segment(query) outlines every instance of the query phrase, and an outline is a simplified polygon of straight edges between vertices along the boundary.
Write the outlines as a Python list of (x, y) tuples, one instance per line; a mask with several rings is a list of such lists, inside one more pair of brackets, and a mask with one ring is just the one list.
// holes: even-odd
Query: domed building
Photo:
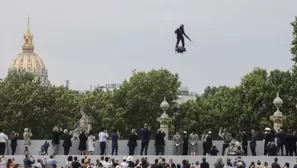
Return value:
[(28, 72), (30, 72), (36, 75), (40, 80), (43, 85), (45, 85), (49, 84), (48, 77), (48, 72), (44, 63), (42, 59), (34, 52), (33, 37), (33, 36), (30, 30), (30, 18), (28, 18), (28, 25), (27, 30), (24, 34), (24, 42), (22, 48), (23, 51), (14, 58), (11, 63), (9, 69), (24, 70)]

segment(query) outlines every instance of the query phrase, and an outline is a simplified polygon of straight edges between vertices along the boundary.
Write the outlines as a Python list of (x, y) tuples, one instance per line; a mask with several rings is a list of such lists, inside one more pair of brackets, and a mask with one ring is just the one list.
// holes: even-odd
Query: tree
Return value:
[(235, 133), (237, 133), (243, 129), (257, 129), (262, 130), (266, 127), (272, 126), (272, 123), (269, 118), (276, 110), (273, 103), (277, 92), (280, 92), (280, 95), (284, 102), (281, 111), (290, 118), (285, 124), (285, 127), (291, 128), (295, 128), (297, 115), (294, 103), (296, 102), (296, 86), (294, 76), (290, 71), (273, 70), (269, 74), (266, 69), (256, 68), (251, 72), (243, 77), (241, 83), (233, 88), (225, 86), (215, 87), (207, 87), (202, 95), (198, 96), (197, 97), (196, 101), (191, 101), (186, 103), (181, 106), (182, 110), (182, 118), (184, 119), (182, 123), (182, 128), (187, 130), (195, 128), (199, 130), (201, 134), (204, 129), (208, 128), (215, 132), (221, 127), (230, 129)]
[(5, 119), (1, 123), (1, 127), (5, 128), (8, 131), (14, 131), (23, 132), (24, 127), (31, 128), (35, 138), (45, 138), (51, 135), (52, 128), (55, 126), (64, 126), (64, 128), (70, 127), (70, 123), (76, 118), (78, 104), (76, 98), (78, 94), (63, 87), (41, 86), (39, 82), (34, 75), (28, 72), (24, 71), (11, 70), (6, 78), (0, 84), (0, 106), (1, 112), (0, 117)]
[(34, 120), (36, 113), (33, 113), (37, 110), (36, 105), (40, 103), (40, 99), (36, 99), (41, 95), (40, 83), (34, 80), (35, 78), (33, 74), (23, 71), (19, 71), (14, 70), (9, 71), (8, 75), (0, 84), (0, 94), (1, 118), (4, 118), (3, 122), (0, 123), (3, 128), (12, 128), (15, 130), (20, 130), (21, 128), (30, 127), (30, 123)]
[[(128, 81), (124, 81), (120, 89), (114, 91), (114, 102), (115, 108), (121, 108), (120, 112), (118, 112), (118, 118), (122, 118), (123, 120), (121, 124), (118, 128), (122, 129), (126, 137), (132, 128), (138, 128), (142, 127), (144, 123), (149, 123), (152, 130), (155, 131), (160, 127), (156, 120), (162, 114), (162, 110), (160, 109), (160, 105), (164, 98), (170, 103), (177, 98), (178, 89), (180, 85), (179, 79), (177, 74), (173, 74), (164, 68), (159, 70), (154, 70), (147, 72), (139, 72), (133, 75)], [(167, 113), (172, 116), (172, 112), (170, 111)]]
[(291, 50), (290, 50), (293, 56), (292, 60), (296, 63), (297, 63), (297, 17), (296, 15), (295, 19), (291, 24), (293, 28), (293, 39), (291, 43)]
[[(85, 112), (85, 113), (93, 118), (95, 122), (93, 125), (93, 131), (98, 132), (99, 132), (101, 128), (118, 128), (117, 125), (118, 125), (121, 118), (117, 116), (120, 112), (122, 108), (116, 108), (114, 104), (113, 97), (113, 91), (109, 91), (109, 90), (105, 91), (101, 89), (97, 88), (95, 89), (87, 92), (80, 95), (81, 97), (80, 102), (80, 106)], [(119, 122), (114, 122), (114, 120), (118, 121)]]

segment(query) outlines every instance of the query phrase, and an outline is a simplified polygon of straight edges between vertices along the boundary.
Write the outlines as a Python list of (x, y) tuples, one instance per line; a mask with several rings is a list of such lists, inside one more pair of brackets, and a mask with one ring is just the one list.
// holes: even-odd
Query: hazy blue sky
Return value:
[[(119, 1), (111, 0), (49, 0), (45, 1), (35, 0), (8, 0), (2, 2), (0, 6), (0, 58), (0, 77), (5, 77), (10, 63), (14, 56), (21, 52), (23, 33), (26, 28), (27, 17), (31, 16), (31, 30), (34, 36), (35, 51), (44, 61), (49, 71), (49, 79), (54, 84), (64, 84), (66, 79), (70, 79), (70, 88), (83, 90), (88, 89), (90, 84), (119, 83), (133, 74), (132, 69), (147, 70), (164, 67), (175, 73), (179, 74), (184, 86), (188, 86), (193, 91), (202, 92), (206, 86), (227, 85), (233, 86), (239, 83), (241, 77), (256, 67), (285, 70), (290, 68), (292, 64), (291, 57), (289, 50), (292, 37), (292, 30), (290, 23), (297, 14), (297, 0), (278, 1), (274, 0), (152, 0), (123, 0)], [(182, 55), (174, 53), (175, 38), (174, 31), (183, 22), (186, 32), (192, 39), (194, 43), (187, 43), (187, 53)]]

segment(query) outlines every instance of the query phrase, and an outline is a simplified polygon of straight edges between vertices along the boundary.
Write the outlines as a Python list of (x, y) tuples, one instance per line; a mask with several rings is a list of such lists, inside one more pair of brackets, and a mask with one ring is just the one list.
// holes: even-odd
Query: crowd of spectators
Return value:
[(207, 161), (207, 157), (203, 157), (201, 161), (190, 162), (185, 159), (180, 163), (175, 163), (173, 159), (166, 160), (166, 158), (160, 157), (154, 160), (150, 160), (146, 157), (140, 158), (141, 159), (131, 157), (133, 156), (124, 157), (120, 159), (114, 158), (107, 156), (102, 156), (96, 160), (92, 160), (86, 156), (79, 158), (76, 156), (69, 156), (65, 162), (57, 162), (55, 158), (52, 154), (48, 159), (39, 159), (35, 160), (33, 156), (26, 155), (22, 163), (17, 163), (13, 159), (2, 157), (0, 163), (0, 168), (15, 168), (19, 167), (30, 168), (85, 168), (288, 168), (292, 167), (297, 168), (297, 159), (295, 163), (290, 163), (286, 162), (283, 166), (278, 163), (278, 157), (274, 158), (274, 162), (271, 163), (258, 161), (254, 161), (250, 163), (246, 163), (243, 158), (239, 156), (234, 159), (227, 158), (224, 161), (222, 158), (218, 158), (214, 164), (209, 164)]

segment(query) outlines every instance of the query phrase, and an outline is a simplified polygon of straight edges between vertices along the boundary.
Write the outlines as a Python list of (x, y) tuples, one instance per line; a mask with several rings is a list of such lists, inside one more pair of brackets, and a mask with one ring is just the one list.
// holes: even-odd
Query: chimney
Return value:
[(70, 81), (68, 80), (66, 80), (66, 86), (64, 86), (68, 89), (69, 89), (70, 83)]

